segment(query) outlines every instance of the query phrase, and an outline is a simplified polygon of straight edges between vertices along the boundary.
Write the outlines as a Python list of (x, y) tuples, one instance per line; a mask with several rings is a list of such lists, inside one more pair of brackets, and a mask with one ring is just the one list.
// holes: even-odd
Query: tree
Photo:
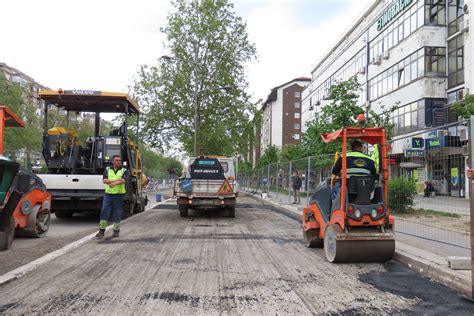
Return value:
[(283, 146), (281, 151), (280, 154), (280, 161), (286, 162), (295, 160), (307, 157), (308, 156), (306, 148), (303, 145), (299, 144), (290, 144)]
[[(310, 154), (318, 156), (327, 155), (331, 155), (340, 150), (341, 145), (339, 141), (335, 141), (327, 144), (323, 142), (320, 136), (323, 133), (329, 133), (343, 127), (349, 127), (358, 125), (355, 120), (358, 114), (363, 114), (368, 112), (368, 117), (365, 126), (374, 126), (385, 127), (389, 136), (392, 134), (391, 113), (394, 107), (385, 112), (385, 106), (381, 106), (382, 110), (382, 114), (377, 114), (371, 109), (366, 109), (358, 105), (359, 93), (359, 85), (355, 77), (347, 81), (338, 82), (330, 87), (329, 93), (331, 100), (330, 104), (323, 107), (313, 120), (309, 122), (308, 127), (302, 138), (302, 143)], [(322, 165), (332, 163), (332, 157), (327, 159), (323, 159), (318, 162)]]
[(5, 78), (4, 74), (0, 72), (0, 105), (8, 106), (20, 118), (27, 124), (22, 128), (7, 128), (5, 131), (5, 150), (12, 150), (25, 149), (31, 151), (41, 151), (42, 135), (40, 126), (41, 122), (36, 114), (36, 110), (33, 104), (27, 101), (28, 92), (26, 88), (17, 83), (9, 81)]
[(459, 116), (460, 116), (464, 119), (468, 119), (472, 115), (474, 115), (474, 95), (468, 95), (470, 94), (466, 95), (463, 101), (454, 103), (452, 106), (453, 111)]
[[(249, 41), (245, 23), (234, 12), (233, 5), (224, 0), (212, 0), (192, 1), (178, 0), (174, 2), (175, 11), (167, 16), (167, 25), (160, 30), (166, 35), (165, 47), (170, 51), (173, 57), (160, 60), (157, 65), (141, 67), (132, 88), (132, 94), (142, 106), (144, 114), (144, 141), (153, 146), (163, 147), (173, 145), (178, 146), (189, 154), (193, 153), (194, 123), (194, 114), (196, 109), (198, 114), (197, 145), (199, 154), (233, 155), (247, 152), (249, 135), (252, 130), (249, 117), (255, 112), (256, 105), (251, 103), (245, 90), (248, 85), (246, 79), (245, 64), (256, 56), (255, 46)], [(219, 87), (232, 87), (225, 92)]]
[(266, 166), (270, 164), (277, 163), (278, 161), (279, 155), (279, 151), (278, 147), (274, 145), (269, 145), (265, 150), (263, 154), (257, 163), (256, 167), (259, 168)]
[(180, 175), (183, 167), (181, 163), (177, 160), (173, 158), (166, 157), (151, 150), (145, 147), (141, 147), (145, 172), (147, 176), (160, 177), (164, 174), (172, 172), (178, 176)]

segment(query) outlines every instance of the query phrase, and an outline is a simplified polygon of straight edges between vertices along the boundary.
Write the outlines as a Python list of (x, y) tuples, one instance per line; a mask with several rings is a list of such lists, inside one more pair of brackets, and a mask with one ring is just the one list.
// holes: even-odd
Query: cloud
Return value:
[(348, 0), (343, 3), (339, 2), (333, 2), (340, 8), (339, 13), (319, 20), (319, 22), (311, 25), (301, 23), (296, 9), (295, 2), (285, 1), (269, 1), (251, 11), (247, 17), (249, 38), (256, 43), (259, 56), (259, 62), (252, 62), (249, 66), (249, 74), (250, 92), (253, 96), (254, 100), (265, 99), (272, 88), (297, 77), (310, 76), (310, 71), (317, 62), (336, 42), (362, 12), (373, 0)]
[(138, 65), (152, 62), (159, 56), (162, 49), (162, 38), (158, 28), (163, 25), (170, 6), (169, 1), (139, 0), (135, 1), (119, 0), (106, 0), (62, 1), (58, 0), (34, 1), (0, 1), (0, 11), (4, 13), (0, 22), (0, 27), (2, 34), (2, 49), (0, 55), (0, 60), (26, 73), (39, 82), (52, 88), (87, 89), (121, 91), (125, 91)]

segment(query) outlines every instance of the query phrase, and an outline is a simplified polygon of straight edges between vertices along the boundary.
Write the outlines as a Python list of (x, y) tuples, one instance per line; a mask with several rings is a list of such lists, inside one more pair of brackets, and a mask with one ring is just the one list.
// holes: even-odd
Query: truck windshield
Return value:
[(190, 173), (191, 179), (204, 180), (225, 180), (224, 172), (223, 168), (221, 164), (217, 159), (205, 158), (196, 158), (190, 166)]

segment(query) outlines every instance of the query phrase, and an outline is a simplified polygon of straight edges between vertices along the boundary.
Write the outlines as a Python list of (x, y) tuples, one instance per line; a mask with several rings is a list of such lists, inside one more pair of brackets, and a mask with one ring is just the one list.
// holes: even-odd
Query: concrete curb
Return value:
[[(468, 278), (460, 272), (452, 270), (448, 268), (446, 259), (440, 256), (405, 244), (397, 241), (394, 260), (414, 271), (432, 280), (440, 283), (466, 295), (471, 297), (471, 283), (470, 278)], [(301, 215), (297, 208), (289, 206), (283, 206), (277, 203), (262, 198), (247, 192), (241, 192), (242, 194), (252, 198), (265, 204), (273, 207), (279, 213), (289, 217), (301, 223), (302, 219)], [(425, 256), (421, 258), (420, 254)]]
[[(18, 279), (34, 270), (42, 265), (51, 261), (56, 258), (61, 256), (77, 248), (91, 240), (95, 238), (96, 232), (94, 232), (74, 242), (68, 244), (63, 247), (30, 262), (24, 265), (6, 273), (0, 276), (0, 286), (8, 283), (14, 280)], [(156, 202), (150, 205), (147, 211), (158, 205), (165, 204), (173, 199), (168, 199), (162, 202)], [(131, 219), (136, 218), (148, 212), (143, 212), (137, 214), (122, 221), (122, 225)], [(108, 232), (114, 225), (110, 225), (106, 229)]]

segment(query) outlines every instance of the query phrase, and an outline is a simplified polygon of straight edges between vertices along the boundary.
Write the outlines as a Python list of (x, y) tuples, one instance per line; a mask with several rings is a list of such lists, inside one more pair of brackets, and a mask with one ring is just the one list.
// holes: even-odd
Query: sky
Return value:
[[(164, 38), (159, 29), (166, 24), (166, 15), (173, 8), (168, 0), (67, 0), (1, 0), (0, 36), (0, 60), (32, 77), (38, 82), (53, 89), (76, 89), (127, 92), (141, 64), (154, 64), (160, 56), (167, 54), (163, 45)], [(298, 77), (309, 76), (312, 68), (373, 0), (234, 0), (235, 11), (246, 21), (250, 40), (256, 44), (258, 60), (248, 64), (249, 92), (254, 100), (265, 99), (272, 88)]]

